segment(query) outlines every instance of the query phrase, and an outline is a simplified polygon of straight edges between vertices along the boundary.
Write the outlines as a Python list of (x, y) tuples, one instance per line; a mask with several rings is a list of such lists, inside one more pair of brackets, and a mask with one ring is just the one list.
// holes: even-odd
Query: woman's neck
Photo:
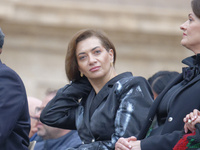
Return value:
[(101, 78), (93, 79), (89, 79), (90, 82), (95, 91), (96, 94), (98, 94), (98, 93), (103, 87), (106, 83), (117, 75), (116, 71), (113, 69), (113, 71), (112, 71), (105, 76)]

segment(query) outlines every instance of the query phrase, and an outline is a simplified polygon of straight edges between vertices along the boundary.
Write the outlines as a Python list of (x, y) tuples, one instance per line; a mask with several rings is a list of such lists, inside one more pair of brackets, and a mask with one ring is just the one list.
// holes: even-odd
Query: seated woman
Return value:
[[(184, 122), (182, 121), (185, 116), (196, 108), (196, 110), (200, 108), (199, 94), (200, 80), (200, 17), (200, 0), (192, 0), (191, 4), (192, 8), (192, 12), (190, 12), (188, 16), (188, 20), (179, 27), (183, 32), (183, 36), (181, 42), (182, 45), (193, 52), (195, 54), (181, 61), (189, 67), (182, 68), (183, 72), (174, 79), (159, 95), (151, 107), (147, 119), (144, 124), (140, 133), (137, 137), (127, 138), (120, 138), (116, 144), (115, 150), (171, 150), (179, 139), (181, 134), (184, 127)], [(158, 123), (158, 127), (154, 128), (150, 134), (146, 139), (145, 137), (148, 132), (154, 118), (156, 115)]]
[(45, 124), (56, 127), (68, 129), (77, 130), (81, 139), (83, 144), (77, 149), (85, 149), (90, 150), (101, 149), (101, 150), (114, 149), (115, 142), (121, 137), (128, 137), (132, 135), (137, 136), (143, 124), (153, 100), (151, 89), (146, 80), (142, 77), (134, 77), (129, 71), (118, 75), (114, 67), (116, 56), (116, 51), (113, 44), (104, 33), (96, 30), (86, 29), (87, 30), (82, 30), (75, 34), (68, 46), (65, 64), (66, 74), (71, 83), (60, 89), (57, 94), (47, 105), (42, 112), (40, 120)]

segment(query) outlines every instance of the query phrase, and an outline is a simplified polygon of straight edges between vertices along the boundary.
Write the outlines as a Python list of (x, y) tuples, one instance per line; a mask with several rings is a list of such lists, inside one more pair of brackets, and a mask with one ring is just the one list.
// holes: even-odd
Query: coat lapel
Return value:
[(90, 113), (89, 111), (90, 118), (91, 118), (94, 112), (103, 101), (105, 100), (109, 93), (110, 89), (107, 85), (106, 87), (104, 87), (96, 96), (94, 100), (93, 98), (93, 102), (91, 106), (90, 107)]
[(177, 75), (179, 76), (171, 82), (156, 99), (152, 105), (149, 111), (149, 113), (145, 122), (142, 128), (140, 133), (139, 134), (137, 138), (139, 139), (139, 140), (144, 138), (145, 137), (147, 132), (148, 132), (149, 128), (150, 127), (156, 113), (158, 107), (163, 97), (170, 88), (181, 81), (182, 79), (182, 74), (179, 74), (181, 75)]
[(95, 97), (95, 92), (92, 88), (92, 90), (89, 95), (86, 101), (85, 107), (84, 110), (84, 115), (83, 119), (84, 117), (84, 122), (91, 136), (93, 137), (93, 135), (90, 128), (90, 119), (89, 112), (91, 105), (92, 102), (94, 97)]
[(170, 83), (157, 98), (151, 107), (151, 109), (150, 109), (148, 118), (150, 118), (150, 120), (153, 120), (156, 112), (157, 110), (157, 108), (162, 100), (164, 95), (168, 92), (168, 90), (172, 88), (172, 86), (176, 85), (178, 83), (182, 80), (182, 74), (180, 74), (177, 78)]
[[(103, 88), (99, 91), (99, 92), (95, 97), (95, 93), (94, 89), (92, 90), (87, 99), (86, 102), (84, 110), (84, 120), (85, 124), (89, 131), (92, 137), (94, 138), (94, 137), (91, 131), (90, 124), (90, 120), (92, 116), (95, 111), (104, 100), (106, 100), (106, 96), (107, 98), (110, 92), (110, 89), (112, 89), (113, 85), (119, 80), (122, 78), (130, 76), (132, 76), (132, 73), (128, 72), (124, 73), (123, 73), (115, 77), (106, 83)], [(94, 104), (93, 102), (94, 100)]]
[[(104, 87), (96, 96), (95, 98), (95, 93), (93, 89), (89, 96), (86, 103), (85, 110), (85, 114), (84, 112), (85, 117), (84, 117), (85, 119), (84, 120), (87, 127), (91, 135), (93, 136), (91, 131), (90, 128), (90, 119), (92, 116), (94, 112), (98, 107), (105, 99), (108, 96), (109, 92), (109, 87), (107, 86), (108, 87)], [(95, 102), (93, 105), (93, 101), (95, 101)]]
[[(183, 74), (181, 73), (175, 80), (171, 82), (172, 83), (168, 85), (164, 90), (157, 98), (151, 107), (146, 121), (143, 126), (141, 131), (138, 137), (138, 139), (143, 139), (145, 137), (148, 130), (153, 120), (156, 113), (158, 107), (163, 98), (163, 97), (168, 91), (170, 89), (175, 85), (183, 80)], [(189, 86), (200, 80), (200, 75), (199, 75), (196, 77), (187, 84), (181, 89), (181, 91), (185, 89)]]
[(197, 76), (192, 80), (188, 82), (188, 83), (184, 85), (178, 93), (177, 95), (174, 95), (176, 96), (172, 99), (175, 101), (177, 96), (178, 96), (180, 92), (181, 94), (181, 91), (183, 91), (191, 85), (200, 80), (200, 75)]

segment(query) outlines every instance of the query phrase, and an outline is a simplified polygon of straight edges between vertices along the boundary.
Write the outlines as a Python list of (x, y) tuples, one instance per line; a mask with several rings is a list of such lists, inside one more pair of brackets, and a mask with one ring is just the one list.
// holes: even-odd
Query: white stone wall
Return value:
[(34, 0), (0, 0), (0, 26), (6, 35), (5, 44), (1, 57), (2, 61), (15, 70), (22, 78), (26, 87), (28, 96), (33, 96), (42, 99), (47, 88), (59, 88), (65, 85), (68, 81), (65, 76), (64, 63), (65, 55), (68, 42), (72, 35), (82, 28), (98, 28), (104, 30), (115, 44), (117, 51), (117, 59), (116, 68), (119, 73), (126, 71), (131, 71), (135, 75), (140, 75), (147, 78), (157, 71), (162, 70), (169, 70), (181, 72), (181, 60), (187, 56), (192, 55), (192, 53), (181, 46), (180, 41), (182, 37), (182, 33), (179, 28), (180, 24), (185, 21), (190, 10), (189, 0), (178, 0), (174, 1), (170, 0), (105, 0), (99, 1), (89, 0), (85, 1), (75, 0), (71, 1), (65, 0), (48, 0), (44, 1)]

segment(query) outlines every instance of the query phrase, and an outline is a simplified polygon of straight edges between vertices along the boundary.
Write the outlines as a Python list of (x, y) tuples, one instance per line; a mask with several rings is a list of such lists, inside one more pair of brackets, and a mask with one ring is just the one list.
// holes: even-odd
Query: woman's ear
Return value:
[(110, 60), (113, 64), (114, 58), (114, 53), (113, 49), (110, 49), (109, 52)]

